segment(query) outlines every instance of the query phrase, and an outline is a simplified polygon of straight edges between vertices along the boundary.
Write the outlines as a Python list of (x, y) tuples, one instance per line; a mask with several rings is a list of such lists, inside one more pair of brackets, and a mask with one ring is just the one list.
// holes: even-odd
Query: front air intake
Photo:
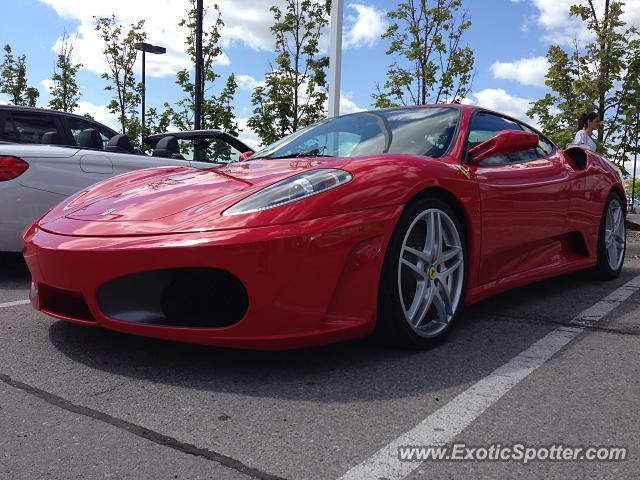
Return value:
[(242, 282), (234, 275), (224, 270), (212, 268), (181, 268), (150, 271), (130, 275), (113, 280), (100, 287), (98, 291), (98, 305), (105, 315), (116, 320), (137, 323), (180, 327), (203, 328), (218, 328), (230, 326), (240, 321), (244, 316), (248, 307), (248, 294)]
[(83, 296), (80, 292), (71, 291), (59, 289), (49, 285), (39, 283), (37, 288), (40, 310), (47, 314), (60, 318), (79, 321), (90, 322), (95, 321)]

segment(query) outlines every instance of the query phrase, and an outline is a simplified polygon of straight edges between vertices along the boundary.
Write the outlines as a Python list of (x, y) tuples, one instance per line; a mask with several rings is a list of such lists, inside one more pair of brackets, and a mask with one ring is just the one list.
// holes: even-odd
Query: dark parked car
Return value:
[(26, 107), (10, 105), (0, 105), (0, 141), (15, 143), (45, 143), (72, 146), (79, 146), (81, 133), (88, 129), (94, 129), (100, 134), (103, 149), (108, 142), (117, 132), (106, 126), (82, 116), (70, 113), (35, 107)]
[[(167, 156), (173, 158), (179, 158), (195, 162), (222, 164), (240, 160), (244, 153), (253, 153), (253, 148), (229, 133), (215, 129), (209, 129), (155, 134), (145, 138), (144, 142), (153, 148), (153, 156)], [(206, 165), (195, 165), (205, 169)]]

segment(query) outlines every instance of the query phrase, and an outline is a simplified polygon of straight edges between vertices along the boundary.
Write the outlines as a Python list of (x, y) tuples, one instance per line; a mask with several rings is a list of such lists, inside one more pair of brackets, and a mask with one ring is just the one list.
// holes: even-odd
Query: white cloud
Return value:
[[(361, 107), (356, 104), (352, 99), (352, 93), (350, 92), (346, 94), (343, 92), (341, 92), (340, 99), (340, 114), (346, 114), (358, 112), (368, 110)], [(324, 108), (329, 108), (326, 104)]]
[[(165, 31), (156, 31), (152, 22), (148, 19), (146, 29), (149, 42), (167, 47), (167, 54), (157, 55), (150, 54), (146, 55), (146, 76), (151, 77), (160, 77), (174, 74), (180, 70), (193, 67), (184, 50), (183, 46), (175, 42), (175, 38), (181, 38), (185, 35), (169, 34)], [(103, 52), (104, 43), (93, 23), (84, 20), (78, 27), (75, 35), (70, 37), (73, 44), (73, 61), (81, 63), (84, 69), (100, 74), (108, 70), (108, 65)], [(136, 76), (140, 75), (141, 69), (141, 55), (139, 55), (134, 69)], [(217, 59), (219, 64), (226, 65), (230, 63), (229, 58), (224, 54)], [(60, 48), (62, 39), (60, 36), (51, 49), (56, 53)], [(133, 19), (122, 20), (126, 28)]]
[(502, 62), (498, 61), (493, 64), (490, 68), (494, 78), (512, 80), (524, 85), (545, 87), (545, 78), (549, 68), (549, 63), (545, 57), (539, 56), (540, 57), (525, 58), (512, 62)]
[[(106, 2), (95, 0), (39, 0), (53, 8), (60, 17), (81, 22), (76, 31), (79, 40), (75, 45), (75, 54), (87, 70), (102, 73), (107, 68), (102, 53), (102, 41), (95, 27), (95, 17), (107, 17), (116, 12), (117, 20), (125, 25), (144, 19), (148, 42), (167, 47), (167, 53), (161, 56), (147, 55), (147, 75), (158, 77), (174, 74), (179, 70), (192, 66), (185, 52), (184, 40), (187, 34), (185, 28), (177, 25), (179, 19), (184, 18), (188, 7), (187, 1), (163, 0), (141, 0), (133, 2), (129, 0), (113, 0)], [(222, 30), (221, 44), (225, 49), (237, 42), (257, 51), (268, 51), (274, 49), (274, 41), (270, 29), (274, 21), (270, 6), (277, 5), (283, 9), (287, 0), (273, 0), (269, 3), (262, 0), (242, 0), (241, 5), (235, 0), (217, 0), (224, 23)], [(204, 29), (210, 28), (214, 21), (213, 9), (209, 9), (205, 21)], [(230, 60), (225, 54), (217, 61), (222, 65), (228, 65)], [(59, 40), (54, 49), (59, 48)]]
[(52, 79), (45, 79), (40, 82), (40, 83), (45, 90), (44, 92), (41, 92), (42, 95), (42, 93), (46, 93), (48, 94), (53, 87), (54, 85), (54, 83)]
[(239, 133), (238, 138), (254, 149), (258, 148), (261, 144), (260, 138), (247, 124), (248, 118), (236, 118), (237, 123), (240, 130), (243, 130)]
[[(540, 27), (541, 27), (549, 33), (544, 37), (549, 42), (569, 45), (573, 43), (576, 39), (580, 42), (586, 42), (594, 38), (588, 31), (583, 22), (579, 19), (570, 15), (570, 9), (571, 5), (576, 4), (576, 0), (529, 0), (538, 11), (536, 20)], [(626, 0), (623, 8), (624, 12), (622, 18), (626, 22), (631, 26), (640, 26), (640, 0)], [(598, 15), (601, 18), (603, 14), (605, 1), (603, 0), (595, 0), (594, 4)]]
[(239, 88), (243, 90), (249, 91), (253, 91), (257, 86), (265, 85), (264, 79), (263, 81), (258, 81), (253, 77), (249, 75), (236, 75), (235, 77)]
[[(102, 52), (103, 42), (95, 28), (95, 17), (108, 17), (115, 12), (118, 21), (125, 26), (144, 18), (148, 42), (167, 47), (167, 53), (163, 55), (147, 55), (146, 74), (153, 77), (160, 77), (174, 74), (181, 69), (192, 68), (192, 64), (185, 52), (184, 40), (187, 35), (186, 28), (177, 26), (179, 19), (184, 18), (188, 7), (187, 1), (160, 0), (146, 1), (113, 0), (106, 2), (95, 0), (86, 0), (82, 2), (75, 0), (39, 0), (53, 8), (60, 17), (80, 22), (76, 31), (71, 33), (71, 38), (77, 35), (78, 39), (74, 44), (74, 58), (83, 64), (83, 68), (100, 74), (108, 68)], [(275, 0), (268, 5), (262, 0), (244, 0), (240, 9), (236, 0), (218, 0), (224, 23), (221, 42), (225, 49), (235, 42), (241, 43), (255, 50), (272, 50), (273, 40), (270, 30), (274, 17), (268, 8), (273, 3), (283, 6), (286, 0)], [(205, 29), (210, 28), (214, 20), (211, 8), (205, 18)], [(217, 60), (218, 65), (229, 65), (231, 61), (224, 52)], [(61, 39), (52, 47), (54, 51), (59, 50)], [(136, 72), (140, 71), (141, 65), (136, 65)]]
[(122, 131), (117, 117), (113, 114), (110, 111), (107, 107), (100, 105), (96, 105), (88, 101), (78, 101), (78, 108), (73, 113), (80, 115), (89, 114), (97, 121), (112, 128), (117, 131)]
[[(70, 38), (78, 37), (73, 47), (75, 60), (82, 63), (84, 69), (100, 74), (108, 68), (102, 52), (103, 42), (95, 28), (95, 17), (108, 17), (115, 12), (118, 21), (125, 26), (144, 18), (148, 42), (167, 47), (167, 53), (163, 55), (147, 55), (146, 75), (153, 77), (161, 77), (175, 74), (179, 70), (193, 68), (185, 50), (184, 40), (187, 34), (186, 29), (177, 25), (179, 19), (184, 18), (189, 4), (185, 1), (165, 0), (132, 1), (128, 0), (111, 0), (107, 2), (96, 0), (39, 0), (53, 8), (60, 17), (80, 22), (75, 33), (71, 31)], [(287, 0), (273, 0), (269, 3), (262, 0), (243, 0), (240, 7), (237, 0), (217, 0), (224, 23), (222, 30), (221, 44), (225, 50), (235, 43), (239, 43), (257, 51), (271, 51), (274, 47), (274, 40), (270, 29), (274, 21), (270, 6), (277, 5), (284, 9)], [(385, 27), (384, 12), (363, 3), (355, 3), (348, 6), (356, 11), (356, 16), (347, 18), (344, 42), (345, 47), (371, 46), (378, 41)], [(327, 51), (329, 29), (325, 27), (320, 43), (321, 50)], [(205, 29), (210, 28), (214, 21), (212, 8), (205, 18)], [(230, 65), (231, 59), (224, 53), (216, 62), (220, 65)], [(52, 48), (57, 52), (60, 47), (60, 38)], [(135, 68), (138, 73), (141, 67), (138, 63)]]
[(357, 3), (349, 4), (349, 8), (354, 9), (357, 15), (356, 17), (350, 16), (346, 19), (350, 22), (354, 22), (345, 33), (343, 45), (345, 48), (366, 46), (370, 47), (376, 44), (386, 29), (387, 25), (384, 19), (386, 13), (372, 6)]
[(531, 107), (530, 103), (534, 100), (513, 96), (502, 89), (494, 89), (489, 88), (473, 93), (466, 99), (465, 104), (475, 104), (479, 106), (499, 112), (523, 121), (536, 127), (535, 121), (527, 116), (526, 113)]

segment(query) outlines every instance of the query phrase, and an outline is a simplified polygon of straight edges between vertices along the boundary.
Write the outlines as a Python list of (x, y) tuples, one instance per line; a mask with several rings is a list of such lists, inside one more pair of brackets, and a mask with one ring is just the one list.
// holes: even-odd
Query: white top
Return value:
[(580, 145), (594, 152), (596, 151), (596, 145), (591, 136), (587, 133), (585, 129), (580, 129), (575, 135), (573, 143), (574, 144)]

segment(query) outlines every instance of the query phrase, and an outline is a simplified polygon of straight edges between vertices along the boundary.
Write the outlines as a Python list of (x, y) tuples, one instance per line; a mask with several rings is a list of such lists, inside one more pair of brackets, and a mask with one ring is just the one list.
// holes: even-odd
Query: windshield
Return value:
[(253, 155), (250, 159), (265, 158), (279, 158), (313, 156), (353, 157), (384, 153), (393, 153), (414, 154), (432, 157), (440, 157), (447, 151), (452, 141), (459, 118), (459, 109), (448, 107), (425, 107), (421, 108), (404, 108), (358, 113), (326, 120), (298, 131), (274, 143)]

